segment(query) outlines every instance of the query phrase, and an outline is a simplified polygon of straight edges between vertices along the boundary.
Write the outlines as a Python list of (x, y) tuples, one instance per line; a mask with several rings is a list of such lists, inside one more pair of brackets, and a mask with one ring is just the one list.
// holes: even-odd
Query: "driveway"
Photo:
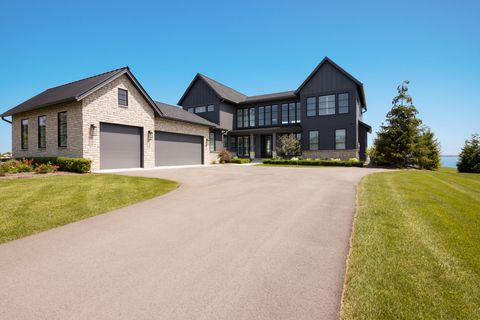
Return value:
[(0, 245), (0, 317), (6, 319), (269, 319), (333, 319), (338, 317), (348, 245), (355, 208), (355, 189), (359, 179), (375, 170), (355, 168), (304, 168), (245, 166), (239, 165), (180, 169), (127, 172), (122, 174), (162, 177), (180, 181), (182, 186), (169, 194), (144, 202), (25, 238)]

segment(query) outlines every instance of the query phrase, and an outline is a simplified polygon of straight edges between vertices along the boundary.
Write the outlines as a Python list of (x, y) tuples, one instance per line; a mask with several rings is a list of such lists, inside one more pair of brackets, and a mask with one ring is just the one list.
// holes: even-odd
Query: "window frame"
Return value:
[[(339, 129), (335, 129), (334, 136), (335, 146), (335, 150), (346, 150), (347, 140), (347, 129), (345, 128), (341, 128)], [(342, 148), (337, 148), (337, 132), (339, 131), (344, 131), (344, 142), (343, 140), (344, 147)]]
[(249, 109), (248, 107), (249, 121), (249, 127), (255, 127), (256, 125), (256, 108), (254, 107), (250, 107)]
[(249, 110), (250, 109), (246, 108), (241, 109), (243, 110), (243, 128), (248, 128), (249, 126), (250, 121), (249, 120)]
[[(128, 90), (122, 88), (118, 88), (117, 101), (119, 106), (124, 107), (128, 107)], [(123, 96), (121, 100), (121, 93), (125, 93), (125, 104), (123, 104)]]
[[(308, 144), (310, 152), (311, 151), (318, 151), (319, 149), (319, 131), (317, 130), (313, 130), (309, 131), (308, 140)], [(316, 133), (316, 148), (312, 148), (312, 133)]]
[(195, 108), (195, 112), (193, 113), (203, 113), (207, 112), (207, 107), (205, 106), (196, 106)]
[(215, 105), (213, 104), (209, 104), (211, 105), (207, 105), (207, 111), (205, 112), (211, 112), (215, 111)]
[(271, 126), (275, 126), (279, 125), (279, 105), (277, 104), (273, 104), (275, 105), (271, 105)]
[(237, 123), (236, 125), (238, 129), (243, 128), (243, 109), (238, 109), (236, 110), (237, 118)]
[[(338, 114), (348, 114), (350, 109), (350, 93), (348, 92), (337, 93), (337, 98)], [(345, 112), (341, 112), (340, 100), (340, 96), (342, 95), (347, 95), (347, 99), (345, 100), (347, 101), (346, 110)]]
[[(21, 149), (24, 150), (28, 150), (28, 143), (29, 119), (27, 118), (25, 118), (20, 120), (21, 126), (20, 125), (21, 131)], [(23, 123), (26, 122), (26, 124)]]
[[(335, 93), (330, 94), (320, 95), (318, 98), (318, 115), (321, 116), (335, 115), (336, 114), (337, 98)], [(327, 108), (324, 109), (327, 110), (327, 113), (323, 114), (321, 114), (321, 109), (322, 111), (321, 104), (321, 98), (324, 97), (334, 97), (333, 105), (333, 109), (332, 107), (328, 107), (328, 100), (327, 103)], [(328, 110), (333, 110), (333, 113), (328, 113)]]
[(213, 132), (209, 132), (209, 152), (215, 152), (216, 150), (216, 142), (215, 133)]
[[(47, 145), (46, 132), (46, 125), (47, 119), (46, 115), (42, 115), (37, 117), (37, 131), (38, 149), (46, 149)], [(43, 119), (43, 125), (40, 124), (41, 119)], [(42, 133), (41, 131), (43, 127), (43, 136)]]
[(195, 107), (188, 107), (187, 110), (187, 112), (194, 113), (195, 113)]
[[(312, 117), (317, 116), (319, 112), (318, 109), (318, 97), (316, 96), (309, 96), (311, 97), (306, 97), (306, 116), (308, 117)], [(312, 105), (308, 103), (309, 99), (314, 99), (314, 105), (313, 114), (309, 114), (309, 111), (311, 111), (311, 109), (309, 109), (309, 105)]]
[(261, 127), (265, 126), (266, 122), (265, 120), (266, 120), (265, 106), (259, 106), (258, 109), (258, 126)]
[[(68, 122), (67, 111), (57, 112), (57, 146), (60, 148), (66, 148), (68, 145)], [(61, 116), (65, 115), (65, 127), (64, 138), (65, 142), (66, 143), (62, 144), (62, 132)]]
[(265, 115), (265, 126), (272, 126), (272, 105), (266, 105), (265, 107), (264, 105)]

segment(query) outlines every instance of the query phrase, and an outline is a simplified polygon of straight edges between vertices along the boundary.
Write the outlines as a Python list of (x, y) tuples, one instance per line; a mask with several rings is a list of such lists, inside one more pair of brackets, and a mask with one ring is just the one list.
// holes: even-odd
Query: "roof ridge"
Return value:
[(97, 77), (110, 73), (117, 72), (121, 70), (128, 69), (128, 66), (124, 66), (126, 67), (123, 67), (108, 71), (98, 74), (88, 77), (73, 81), (66, 83), (53, 87), (49, 88), (43, 91), (46, 91), (64, 86), (68, 85), (85, 80)]
[(216, 80), (205, 75), (201, 73), (198, 73), (198, 75), (212, 81), (229, 89), (236, 92), (237, 93), (246, 97), (248, 96), (241, 92), (240, 92), (237, 90)]
[(247, 96), (248, 98), (261, 96), (277, 94), (288, 93), (293, 93), (296, 91), (294, 90), (285, 90), (287, 91), (282, 91), (270, 93), (261, 94), (249, 96)]

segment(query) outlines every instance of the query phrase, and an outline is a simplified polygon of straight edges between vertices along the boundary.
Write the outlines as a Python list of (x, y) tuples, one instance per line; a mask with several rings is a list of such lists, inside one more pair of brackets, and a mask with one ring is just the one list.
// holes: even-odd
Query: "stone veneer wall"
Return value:
[[(82, 157), (83, 153), (82, 128), (82, 106), (81, 102), (70, 102), (17, 114), (12, 116), (12, 149), (13, 157), (17, 158), (28, 157), (55, 157), (59, 156), (70, 157)], [(58, 113), (67, 111), (67, 147), (58, 147)], [(46, 116), (46, 148), (38, 148), (38, 116)], [(28, 149), (23, 150), (21, 147), (21, 121), (28, 118)]]
[(359, 154), (358, 149), (351, 149), (347, 150), (327, 150), (307, 151), (303, 151), (301, 155), (305, 158), (322, 159), (338, 159), (347, 160), (351, 158), (359, 158)]
[[(154, 167), (154, 140), (148, 142), (147, 135), (148, 131), (154, 131), (155, 123), (155, 118), (154, 111), (140, 92), (139, 92), (126, 75), (125, 74), (83, 99), (83, 138), (84, 144), (83, 153), (83, 157), (87, 158), (92, 160), (92, 170), (96, 170), (100, 169), (100, 122), (134, 126), (143, 128), (144, 136), (144, 168), (150, 168)], [(118, 106), (118, 88), (120, 88), (128, 90), (128, 107)], [(92, 124), (97, 127), (96, 132), (93, 136), (90, 133), (90, 127)]]
[(203, 136), (204, 152), (204, 164), (210, 164), (211, 161), (215, 159), (216, 161), (217, 154), (216, 152), (210, 153), (208, 143), (209, 132), (209, 128), (206, 126), (179, 121), (156, 117), (155, 120), (155, 131), (161, 131), (175, 133), (188, 134), (192, 135)]

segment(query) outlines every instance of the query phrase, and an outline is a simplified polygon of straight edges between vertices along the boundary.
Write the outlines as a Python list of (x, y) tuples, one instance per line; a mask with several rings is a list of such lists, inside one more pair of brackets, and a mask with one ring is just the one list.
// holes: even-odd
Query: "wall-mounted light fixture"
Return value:
[(90, 137), (96, 136), (97, 134), (97, 126), (95, 124), (91, 124), (90, 127), (89, 133)]
[(153, 135), (154, 135), (153, 131), (149, 130), (147, 136), (148, 141), (152, 141), (153, 139)]

